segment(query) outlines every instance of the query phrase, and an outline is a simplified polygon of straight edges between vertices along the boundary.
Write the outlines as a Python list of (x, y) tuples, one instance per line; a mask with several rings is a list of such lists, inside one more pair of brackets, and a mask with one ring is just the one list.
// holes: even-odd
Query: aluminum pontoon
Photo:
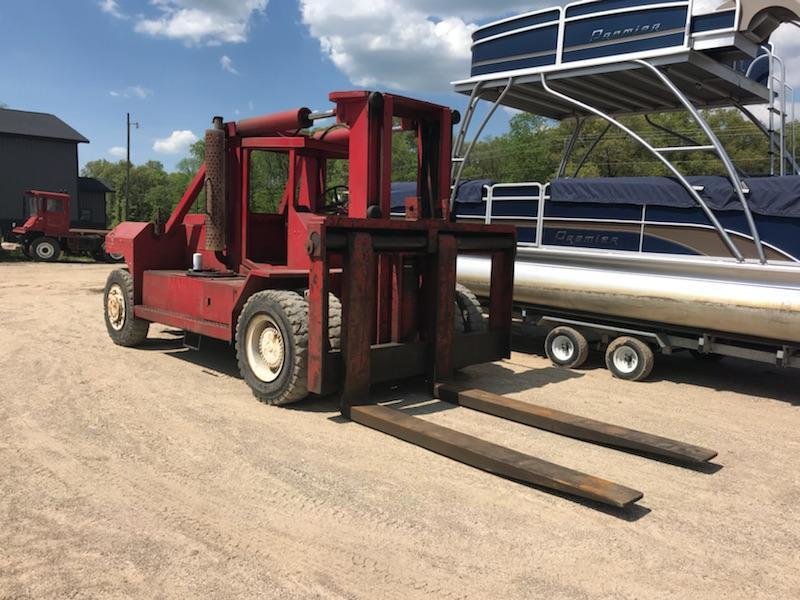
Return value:
[[(794, 156), (794, 136), (793, 91), (786, 81), (785, 65), (768, 40), (781, 23), (795, 23), (800, 15), (799, 0), (758, 0), (714, 1), (591, 0), (519, 15), (483, 26), (473, 34), (471, 77), (454, 83), (455, 90), (471, 97), (454, 147), (452, 208), (460, 219), (513, 222), (521, 229), (515, 276), (515, 301), (522, 315), (553, 328), (546, 342), (547, 354), (559, 365), (579, 367), (593, 342), (606, 351), (606, 364), (619, 377), (638, 380), (650, 374), (653, 350), (689, 349), (700, 355), (732, 355), (788, 366), (800, 366), (800, 170)], [(501, 105), (556, 120), (574, 119), (575, 126), (554, 181), (488, 184), (477, 199), (463, 200), (461, 192), (465, 164), (487, 123)], [(576, 175), (597, 143), (591, 145), (569, 178), (566, 169), (585, 120), (596, 117), (639, 143), (662, 166), (669, 177), (579, 179)], [(770, 167), (769, 176), (749, 177), (736, 167), (701, 110), (737, 107), (766, 135)], [(705, 139), (694, 141), (675, 133), (678, 145), (658, 146), (627, 126), (619, 116), (681, 110), (689, 115)], [(692, 178), (683, 174), (673, 159), (687, 152), (706, 152), (718, 160), (725, 176)], [(489, 286), (486, 260), (470, 257), (459, 260), (459, 280), (481, 296)], [(764, 126), (748, 106), (765, 105), (768, 118)], [(468, 137), (481, 101), (491, 106)]]

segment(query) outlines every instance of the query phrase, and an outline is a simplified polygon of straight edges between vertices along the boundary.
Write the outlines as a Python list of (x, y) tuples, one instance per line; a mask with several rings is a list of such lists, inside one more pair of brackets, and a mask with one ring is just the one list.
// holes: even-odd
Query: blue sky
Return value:
[[(132, 134), (132, 161), (139, 163), (155, 158), (171, 169), (186, 153), (186, 146), (207, 127), (213, 114), (232, 119), (306, 105), (313, 109), (326, 109), (329, 91), (362, 88), (397, 91), (463, 109), (466, 99), (449, 91), (449, 82), (468, 74), (470, 34), (479, 25), (501, 17), (558, 4), (558, 0), (20, 0), (6, 0), (0, 4), (0, 101), (12, 108), (55, 113), (92, 141), (80, 147), (80, 164), (99, 158), (117, 160), (124, 156), (126, 111), (142, 126)], [(800, 46), (795, 29), (784, 27), (772, 38), (786, 58), (790, 82), (800, 86)], [(506, 130), (509, 114), (499, 111), (486, 132), (493, 135)], [(721, 0), (695, 0), (714, 4)]]
[[(362, 87), (387, 88), (463, 108), (464, 98), (447, 91), (447, 82), (467, 73), (462, 49), (454, 60), (447, 35), (467, 35), (472, 21), (435, 14), (417, 0), (393, 3), (391, 10), (423, 7), (410, 19), (422, 28), (407, 38), (399, 12), (391, 23), (373, 10), (386, 0), (350, 2), (349, 10), (356, 13), (331, 25), (332, 12), (349, 8), (346, 2), (278, 0), (116, 0), (29, 0), (0, 4), (2, 68), (0, 72), (0, 101), (13, 108), (54, 113), (89, 138), (91, 143), (80, 145), (80, 164), (99, 158), (118, 160), (125, 143), (125, 113), (129, 111), (142, 128), (132, 131), (132, 161), (139, 163), (153, 158), (172, 168), (185, 154), (186, 143), (202, 132), (216, 113), (231, 119), (304, 105), (318, 110), (328, 106), (327, 95), (331, 90)], [(413, 36), (444, 39), (422, 49)], [(466, 14), (476, 20), (489, 18), (484, 9)], [(498, 116), (492, 130), (504, 129), (507, 116)], [(373, 21), (366, 28), (363, 19)]]

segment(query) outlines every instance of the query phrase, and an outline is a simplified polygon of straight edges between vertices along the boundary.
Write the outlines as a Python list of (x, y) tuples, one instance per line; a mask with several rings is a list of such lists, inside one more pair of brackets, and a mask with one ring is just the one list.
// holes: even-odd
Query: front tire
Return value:
[(32, 242), (30, 252), (34, 260), (46, 262), (54, 262), (58, 260), (62, 253), (62, 249), (59, 243), (56, 239), (48, 237), (40, 237)]
[(300, 401), (308, 395), (307, 381), (308, 377), (308, 305), (302, 296), (296, 293), (282, 290), (269, 290), (253, 294), (246, 302), (238, 319), (236, 331), (236, 352), (240, 373), (256, 398), (270, 405), (285, 405)]
[(459, 333), (483, 332), (487, 330), (487, 324), (483, 314), (482, 308), (478, 299), (468, 288), (460, 284), (455, 285), (454, 330)]
[(149, 322), (138, 318), (134, 314), (134, 291), (133, 278), (127, 270), (118, 269), (111, 272), (107, 279), (104, 295), (104, 316), (108, 333), (115, 344), (126, 347), (133, 347), (139, 345), (146, 339), (149, 328)]
[(586, 337), (574, 328), (564, 326), (560, 326), (551, 330), (545, 339), (545, 350), (548, 357), (554, 365), (566, 368), (577, 368), (583, 365), (587, 360), (589, 351), (589, 345)]
[(606, 351), (605, 359), (607, 367), (616, 378), (632, 381), (641, 381), (649, 376), (654, 366), (654, 355), (650, 346), (638, 339), (626, 336), (622, 336), (611, 342)]

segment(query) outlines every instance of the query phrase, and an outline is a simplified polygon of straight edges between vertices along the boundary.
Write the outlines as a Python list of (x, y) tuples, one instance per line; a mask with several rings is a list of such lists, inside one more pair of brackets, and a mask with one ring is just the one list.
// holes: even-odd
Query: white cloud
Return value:
[(108, 155), (114, 158), (118, 159), (122, 159), (126, 157), (127, 152), (125, 147), (115, 146), (108, 149)]
[(153, 91), (140, 85), (133, 85), (135, 86), (130, 86), (122, 90), (113, 90), (109, 91), (109, 95), (116, 98), (128, 98), (135, 97), (143, 100), (153, 96)]
[(457, 3), (446, 0), (352, 0), (344, 11), (340, 0), (300, 0), (302, 19), (312, 35), (319, 40), (323, 53), (356, 85), (367, 87), (384, 85), (405, 90), (447, 90), (451, 81), (469, 73), (471, 35), (477, 26), (471, 19), (500, 16), (548, 5), (547, 1), (497, 0), (491, 3), (480, 0), (463, 0)]
[(191, 45), (218, 45), (224, 43), (240, 43), (246, 41), (252, 16), (257, 13), (263, 13), (269, 0), (151, 0), (151, 4), (157, 9), (159, 14), (150, 16), (139, 16), (134, 28), (139, 33), (179, 40)]
[(141, 99), (145, 99), (153, 94), (151, 90), (144, 88), (141, 86), (137, 85), (129, 88), (130, 93)]
[[(798, 39), (796, 26), (790, 24), (782, 24), (772, 35), (770, 41), (774, 45), (776, 54), (784, 60), (786, 72), (786, 83), (795, 90), (795, 98), (787, 97), (786, 105), (791, 117), (791, 110), (793, 102), (796, 115), (800, 115), (800, 106), (798, 106), (797, 97), (800, 90), (800, 39)], [(755, 105), (747, 107), (762, 123), (767, 124), (769, 117), (767, 105)]]
[(117, 1), (118, 0), (100, 0), (98, 4), (101, 10), (106, 13), (111, 15), (116, 18), (121, 19), (126, 19), (129, 17), (122, 12)]
[(233, 62), (231, 58), (224, 54), (220, 59), (220, 64), (223, 70), (235, 75), (239, 75), (239, 71), (233, 66)]
[(186, 151), (188, 147), (199, 139), (191, 130), (174, 130), (168, 137), (164, 138), (156, 139), (153, 145), (153, 150), (159, 153), (168, 154), (178, 154)]

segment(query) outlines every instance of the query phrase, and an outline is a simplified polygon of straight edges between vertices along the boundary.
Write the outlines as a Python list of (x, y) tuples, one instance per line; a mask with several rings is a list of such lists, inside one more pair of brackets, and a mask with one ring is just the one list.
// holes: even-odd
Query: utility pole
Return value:
[(130, 156), (130, 134), (132, 125), (139, 129), (139, 122), (131, 122), (130, 113), (126, 113), (127, 141), (126, 150), (126, 167), (125, 188), (124, 203), (123, 201), (121, 221), (127, 220), (129, 201), (129, 184), (131, 163)]

